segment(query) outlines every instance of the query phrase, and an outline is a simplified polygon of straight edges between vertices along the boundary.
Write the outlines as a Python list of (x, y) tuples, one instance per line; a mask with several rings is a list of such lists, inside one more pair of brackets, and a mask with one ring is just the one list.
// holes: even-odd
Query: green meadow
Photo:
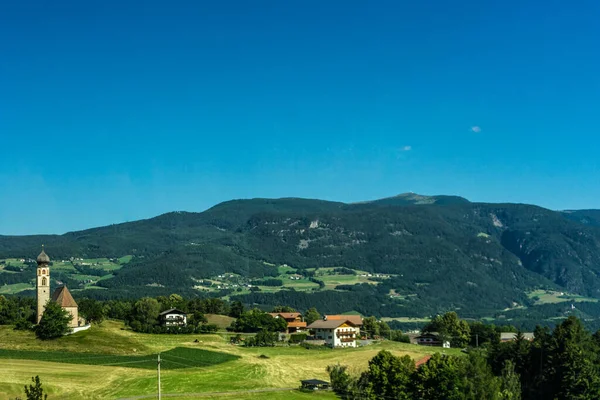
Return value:
[[(231, 345), (225, 335), (162, 335), (140, 334), (128, 330), (118, 321), (105, 321), (102, 325), (52, 341), (38, 341), (31, 332), (14, 331), (10, 326), (0, 326), (0, 400), (23, 396), (23, 386), (38, 374), (51, 399), (114, 399), (144, 396), (155, 397), (157, 382), (155, 367), (157, 354), (161, 352), (161, 371), (162, 393), (178, 395), (177, 398), (290, 399), (335, 398), (331, 393), (303, 393), (295, 390), (302, 379), (329, 379), (325, 370), (327, 365), (338, 363), (348, 365), (351, 371), (358, 373), (366, 368), (369, 360), (384, 348), (398, 355), (408, 354), (416, 360), (434, 351), (443, 350), (387, 341), (354, 349), (306, 349), (296, 346), (281, 346), (266, 348), (247, 348)], [(458, 350), (447, 348), (446, 352), (459, 354)]]

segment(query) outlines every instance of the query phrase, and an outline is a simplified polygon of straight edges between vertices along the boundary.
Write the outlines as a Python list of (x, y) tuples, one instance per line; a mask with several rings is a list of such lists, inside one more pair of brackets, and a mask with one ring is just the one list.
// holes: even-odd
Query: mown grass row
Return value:
[[(115, 366), (146, 369), (155, 369), (157, 365), (157, 354), (134, 356), (65, 352), (47, 351), (7, 350), (0, 349), (0, 358), (9, 359), (32, 360), (63, 363), (108, 366)], [(220, 364), (238, 359), (240, 357), (230, 354), (200, 349), (194, 349), (178, 347), (161, 354), (161, 368), (167, 370), (208, 367)]]

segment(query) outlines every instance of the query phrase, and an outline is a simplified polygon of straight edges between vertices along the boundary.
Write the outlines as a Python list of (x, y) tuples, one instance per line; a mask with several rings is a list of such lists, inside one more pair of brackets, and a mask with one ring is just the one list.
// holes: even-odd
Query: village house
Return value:
[(286, 333), (290, 334), (299, 332), (304, 331), (307, 327), (307, 323), (302, 320), (302, 315), (297, 312), (283, 312), (279, 313), (268, 313), (274, 318), (280, 318), (284, 319), (287, 323), (287, 328)]
[[(503, 332), (501, 333), (500, 334), (500, 341), (503, 342), (508, 342), (516, 340), (517, 334), (518, 333), (510, 332)], [(522, 334), (525, 340), (532, 341), (534, 338), (534, 333), (528, 332), (527, 332), (522, 333)]]
[(415, 337), (416, 344), (427, 346), (441, 346), (445, 348), (450, 348), (450, 342), (446, 340), (447, 341), (442, 341), (442, 340), (437, 332), (427, 332)]
[(353, 323), (355, 327), (356, 333), (359, 337), (363, 324), (362, 317), (359, 315), (324, 315), (323, 320), (327, 321), (330, 320), (338, 320), (336, 321), (342, 320), (349, 321)]
[(312, 332), (314, 331), (315, 335), (318, 340), (323, 340), (327, 346), (334, 348), (339, 347), (357, 347), (356, 341), (359, 335), (358, 327), (351, 321), (347, 319), (330, 319), (326, 320), (322, 319), (314, 322), (307, 328)]
[(161, 325), (166, 326), (187, 326), (187, 314), (180, 310), (173, 308), (172, 309), (166, 310), (160, 313), (159, 317)]

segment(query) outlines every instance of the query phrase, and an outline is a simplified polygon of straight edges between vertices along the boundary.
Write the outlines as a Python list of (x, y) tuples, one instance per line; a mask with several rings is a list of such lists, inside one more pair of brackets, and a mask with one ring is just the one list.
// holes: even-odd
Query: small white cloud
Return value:
[(472, 132), (476, 133), (480, 133), (481, 131), (481, 127), (477, 126), (472, 126), (471, 129)]
[(401, 151), (410, 151), (412, 150), (412, 146), (408, 145), (407, 146), (403, 146), (401, 149)]

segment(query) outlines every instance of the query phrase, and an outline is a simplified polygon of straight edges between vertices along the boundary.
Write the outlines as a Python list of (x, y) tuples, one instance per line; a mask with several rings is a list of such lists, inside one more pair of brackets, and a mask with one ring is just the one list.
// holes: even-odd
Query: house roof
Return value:
[(439, 333), (437, 332), (426, 332), (428, 333), (424, 333), (418, 336), (416, 336), (416, 339), (423, 338), (435, 338), (437, 339), (439, 337)]
[[(515, 340), (517, 336), (517, 333), (511, 332), (502, 332), (500, 335), (500, 339), (503, 340)], [(522, 332), (524, 339), (529, 340), (533, 340), (534, 338), (534, 334), (530, 332)]]
[(290, 327), (297, 327), (295, 328), (307, 327), (307, 323), (305, 322), (299, 321), (296, 321), (292, 322), (288, 322), (287, 326)]
[(175, 308), (171, 308), (160, 313), (161, 316), (169, 314), (175, 314), (186, 315), (188, 314), (184, 312)]
[(78, 307), (76, 302), (65, 285), (60, 287), (56, 288), (52, 296), (52, 300), (57, 303), (62, 307)]
[(355, 327), (357, 325), (356, 324), (349, 320), (345, 320), (339, 319), (340, 320), (333, 319), (335, 320), (331, 320), (327, 319), (329, 320), (317, 320), (308, 326), (309, 329), (334, 329), (344, 324), (345, 323), (351, 326)]
[(280, 316), (281, 318), (288, 319), (296, 318), (302, 315), (300, 314), (302, 313), (294, 312), (282, 312), (280, 313), (269, 313), (271, 316), (275, 318), (275, 317)]
[(309, 379), (307, 380), (301, 380), (301, 383), (311, 385), (329, 385), (329, 382), (316, 379)]
[(415, 364), (416, 368), (418, 368), (425, 364), (431, 359), (432, 355), (428, 355), (418, 360)]
[(360, 315), (325, 315), (324, 318), (326, 320), (345, 320), (350, 321), (356, 325), (357, 326), (361, 326), (363, 325), (362, 318)]

